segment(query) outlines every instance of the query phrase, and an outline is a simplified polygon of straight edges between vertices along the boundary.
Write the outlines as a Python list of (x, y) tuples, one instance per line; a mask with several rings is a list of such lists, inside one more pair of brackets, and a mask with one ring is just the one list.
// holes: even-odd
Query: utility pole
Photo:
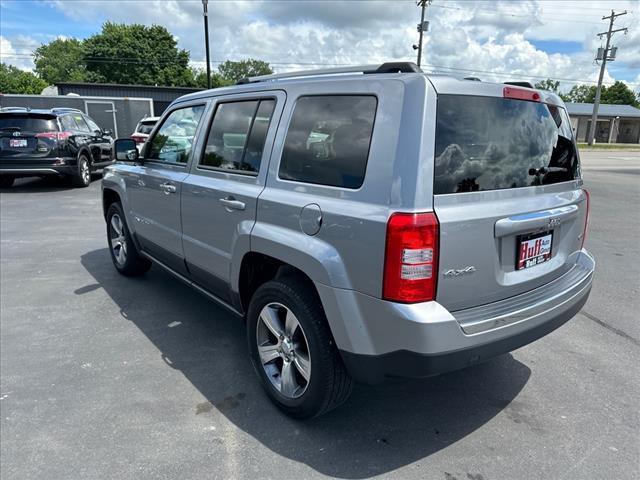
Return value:
[(601, 17), (603, 20), (610, 19), (608, 31), (604, 32), (598, 33), (599, 38), (606, 35), (606, 44), (604, 49), (599, 49), (596, 60), (601, 60), (601, 65), (591, 121), (588, 137), (588, 145), (593, 145), (597, 126), (597, 117), (601, 95), (602, 85), (607, 60), (613, 61), (615, 58), (616, 47), (610, 48), (610, 41), (613, 34), (622, 31), (627, 32), (627, 28), (621, 28), (613, 30), (614, 19), (627, 13), (626, 11), (617, 14), (612, 10), (610, 16)]
[(432, 0), (417, 0), (417, 5), (421, 7), (421, 20), (417, 27), (419, 34), (419, 41), (418, 46), (414, 45), (413, 48), (418, 50), (417, 57), (417, 65), (421, 66), (422, 53), (423, 41), (423, 32), (427, 31), (429, 22), (425, 20), (425, 15), (426, 7), (430, 4)]
[(208, 23), (208, 0), (202, 0), (203, 7), (204, 21), (205, 40), (206, 58), (207, 85), (207, 89), (211, 89), (211, 83), (210, 60), (209, 42)]

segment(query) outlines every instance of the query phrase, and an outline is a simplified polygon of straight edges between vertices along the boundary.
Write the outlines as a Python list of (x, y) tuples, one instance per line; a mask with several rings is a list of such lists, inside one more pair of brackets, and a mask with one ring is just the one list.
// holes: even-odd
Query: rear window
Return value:
[(154, 122), (144, 122), (139, 123), (137, 130), (138, 133), (146, 134), (150, 134), (154, 127), (156, 123), (156, 121), (152, 121)]
[(0, 114), (0, 130), (7, 130), (27, 132), (44, 132), (57, 131), (58, 129), (55, 117), (41, 115), (17, 114)]
[(438, 99), (436, 129), (434, 194), (444, 194), (515, 188), (550, 184), (574, 180), (580, 176), (579, 163), (573, 139), (570, 121), (566, 111), (562, 108), (542, 103), (501, 98), (452, 95), (440, 95)]
[(279, 174), (282, 179), (354, 189), (359, 188), (363, 183), (369, 151), (377, 103), (376, 96), (343, 96), (314, 96), (300, 97), (296, 104), (285, 142)]

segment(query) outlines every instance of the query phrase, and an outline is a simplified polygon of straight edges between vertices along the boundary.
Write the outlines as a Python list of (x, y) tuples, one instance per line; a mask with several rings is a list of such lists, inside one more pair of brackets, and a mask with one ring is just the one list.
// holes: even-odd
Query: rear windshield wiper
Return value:
[(557, 167), (553, 166), (555, 167), (542, 167), (538, 169), (534, 168), (530, 168), (528, 172), (530, 176), (544, 175), (548, 173), (561, 172), (565, 172), (570, 170), (570, 168), (568, 167)]

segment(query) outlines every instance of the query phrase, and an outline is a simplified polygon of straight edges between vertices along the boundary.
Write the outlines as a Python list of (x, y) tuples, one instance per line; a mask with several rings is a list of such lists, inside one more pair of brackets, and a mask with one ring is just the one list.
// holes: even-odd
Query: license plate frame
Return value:
[(26, 139), (11, 139), (10, 138), (9, 143), (10, 148), (28, 148), (28, 140)]
[[(553, 244), (554, 230), (549, 230), (532, 234), (519, 235), (516, 240), (515, 270), (525, 270), (549, 261), (552, 257), (553, 253)], [(525, 245), (528, 251), (526, 252), (522, 250)], [(538, 239), (542, 240), (539, 244), (535, 243)], [(528, 249), (534, 249), (533, 253)]]

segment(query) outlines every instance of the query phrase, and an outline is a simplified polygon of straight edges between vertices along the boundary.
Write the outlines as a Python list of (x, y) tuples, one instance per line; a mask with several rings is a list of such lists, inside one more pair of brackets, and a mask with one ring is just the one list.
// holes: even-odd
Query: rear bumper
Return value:
[(4, 161), (0, 160), (0, 174), (18, 177), (53, 175), (72, 175), (76, 173), (77, 165), (77, 159), (70, 157), (53, 157), (55, 158), (35, 159), (24, 159), (8, 161)]
[(593, 258), (584, 250), (577, 254), (575, 266), (563, 276), (544, 286), (514, 297), (472, 309), (450, 312), (435, 301), (412, 305), (395, 304), (351, 291), (317, 285), (337, 345), (348, 370), (356, 380), (366, 383), (378, 383), (389, 377), (424, 377), (466, 367), (528, 344), (558, 328), (578, 313), (587, 300), (591, 289), (595, 264)]

